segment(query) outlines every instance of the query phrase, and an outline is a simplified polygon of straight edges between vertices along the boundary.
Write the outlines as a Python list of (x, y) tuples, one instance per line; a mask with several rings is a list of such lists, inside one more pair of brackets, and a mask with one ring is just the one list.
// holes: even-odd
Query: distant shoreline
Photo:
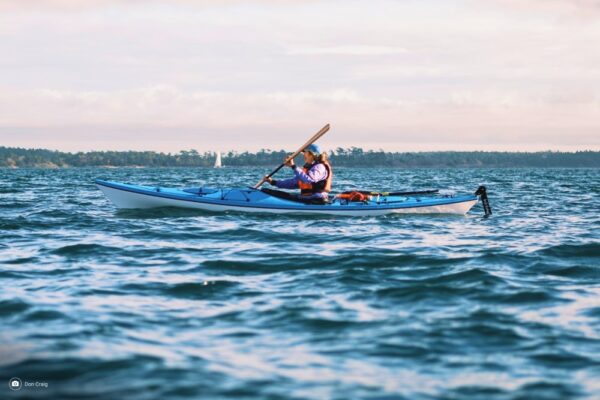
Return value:
[[(327, 154), (333, 165), (340, 167), (357, 167), (368, 168), (372, 167), (409, 168), (516, 168), (527, 167), (550, 168), (600, 168), (600, 151), (555, 152), (551, 151), (539, 152), (458, 151), (416, 152), (392, 152), (365, 150), (354, 147), (349, 149), (339, 148)], [(212, 152), (200, 153), (194, 150), (166, 153), (147, 151), (118, 151), (64, 152), (42, 149), (32, 149), (0, 147), (0, 168), (78, 168), (82, 167), (115, 168), (125, 167), (132, 168), (210, 167), (214, 165), (216, 154)], [(222, 164), (227, 167), (272, 167), (279, 164), (287, 154), (284, 150), (262, 150), (254, 153), (230, 151), (222, 154)], [(303, 162), (299, 157), (297, 163)]]

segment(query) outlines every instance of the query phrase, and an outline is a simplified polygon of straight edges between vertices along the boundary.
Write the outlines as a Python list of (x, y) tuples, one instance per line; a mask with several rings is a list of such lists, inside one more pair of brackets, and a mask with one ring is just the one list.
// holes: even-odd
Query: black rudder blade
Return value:
[(485, 216), (488, 216), (492, 214), (491, 206), (490, 206), (486, 188), (484, 185), (480, 186), (479, 187), (475, 193), (475, 195), (480, 196), (481, 201), (484, 209)]

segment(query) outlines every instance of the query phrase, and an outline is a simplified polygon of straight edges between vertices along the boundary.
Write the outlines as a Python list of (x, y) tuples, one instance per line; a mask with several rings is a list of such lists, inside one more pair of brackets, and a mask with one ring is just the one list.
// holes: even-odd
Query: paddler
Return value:
[(302, 151), (304, 162), (303, 168), (296, 166), (292, 158), (284, 164), (293, 170), (294, 174), (293, 178), (282, 180), (275, 180), (266, 177), (266, 181), (272, 185), (284, 189), (300, 189), (300, 194), (295, 197), (299, 200), (311, 203), (325, 203), (328, 199), (328, 194), (331, 190), (332, 179), (333, 175), (331, 166), (326, 155), (317, 144), (311, 144)]

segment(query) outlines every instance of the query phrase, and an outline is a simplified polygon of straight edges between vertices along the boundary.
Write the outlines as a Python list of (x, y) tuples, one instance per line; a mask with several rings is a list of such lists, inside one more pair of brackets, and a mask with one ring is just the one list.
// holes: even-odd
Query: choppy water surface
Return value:
[[(282, 217), (270, 215), (216, 214), (179, 210), (118, 212), (91, 183), (94, 178), (167, 186), (250, 186), (264, 173), (264, 169), (95, 169), (31, 170), (0, 170), (0, 397), (83, 399), (275, 398), (537, 399), (600, 398), (600, 170), (481, 169), (443, 170), (338, 169), (337, 188), (360, 187), (383, 189), (449, 188), (472, 193), (481, 182), (488, 185), (494, 216), (484, 219), (479, 205), (466, 216)], [(48, 388), (29, 387), (13, 393), (7, 386), (10, 378), (48, 383)]]

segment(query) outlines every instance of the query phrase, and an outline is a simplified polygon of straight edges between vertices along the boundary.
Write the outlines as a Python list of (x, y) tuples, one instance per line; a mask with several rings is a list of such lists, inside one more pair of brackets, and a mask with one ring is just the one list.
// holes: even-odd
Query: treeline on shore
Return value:
[[(338, 148), (328, 153), (331, 161), (335, 166), (358, 167), (394, 167), (401, 168), (424, 167), (575, 167), (600, 168), (600, 151), (554, 152), (508, 152), (464, 151), (414, 152), (386, 152), (382, 150), (374, 151), (353, 147), (351, 148)], [(27, 167), (131, 167), (135, 166), (146, 167), (213, 167), (216, 155), (213, 151), (200, 153), (195, 150), (183, 150), (178, 153), (166, 153), (150, 151), (97, 151), (73, 153), (39, 149), (0, 147), (0, 167), (18, 168)], [(287, 153), (283, 150), (263, 149), (255, 153), (230, 151), (222, 154), (222, 165), (227, 166), (274, 166), (280, 163)]]

